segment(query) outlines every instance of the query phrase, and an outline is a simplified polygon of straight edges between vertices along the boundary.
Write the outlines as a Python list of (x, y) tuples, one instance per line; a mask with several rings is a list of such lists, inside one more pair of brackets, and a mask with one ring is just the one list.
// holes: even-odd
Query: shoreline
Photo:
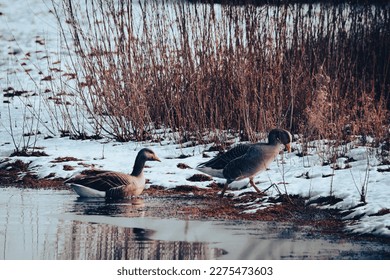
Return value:
[[(296, 230), (303, 230), (308, 237), (322, 236), (333, 241), (342, 240), (347, 240), (351, 242), (374, 242), (386, 244), (390, 244), (390, 239), (385, 237), (372, 234), (358, 234), (345, 231), (347, 223), (355, 223), (358, 219), (347, 220), (343, 219), (347, 214), (340, 210), (319, 207), (306, 203), (305, 198), (298, 195), (283, 195), (277, 198), (268, 198), (274, 203), (252, 213), (245, 213), (245, 205), (262, 196), (252, 192), (245, 192), (235, 197), (227, 195), (223, 200), (216, 194), (222, 187), (215, 183), (211, 183), (209, 188), (198, 188), (194, 186), (179, 186), (169, 189), (156, 185), (151, 185), (144, 190), (140, 197), (153, 198), (164, 200), (188, 200), (201, 202), (202, 207), (198, 207), (198, 202), (191, 205), (186, 203), (179, 208), (171, 209), (167, 207), (161, 207), (164, 211), (155, 212), (151, 215), (161, 218), (172, 218), (188, 220), (221, 220), (244, 221), (260, 221), (278, 223), (293, 223)], [(64, 183), (64, 179), (58, 178), (46, 178), (40, 179), (27, 171), (22, 172), (14, 166), (10, 170), (0, 169), (0, 186), (9, 187), (36, 189), (70, 190)], [(329, 199), (324, 198), (324, 203), (332, 203)], [(23, 179), (18, 177), (24, 172)]]

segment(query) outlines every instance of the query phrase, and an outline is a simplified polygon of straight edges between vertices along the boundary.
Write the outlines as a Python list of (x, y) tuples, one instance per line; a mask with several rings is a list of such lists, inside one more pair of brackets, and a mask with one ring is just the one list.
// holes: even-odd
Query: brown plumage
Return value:
[(97, 170), (92, 170), (88, 171), (84, 174), (79, 175), (69, 179), (65, 183), (72, 187), (81, 197), (97, 197), (118, 198), (122, 198), (132, 196), (137, 196), (141, 194), (145, 186), (145, 179), (143, 169), (146, 161), (161, 161), (151, 149), (145, 148), (137, 154), (132, 173), (128, 174), (113, 171)]
[(197, 166), (196, 169), (212, 176), (226, 179), (225, 185), (221, 193), (221, 197), (223, 196), (229, 184), (240, 179), (249, 178), (250, 185), (254, 187), (257, 192), (261, 192), (254, 183), (253, 178), (260, 172), (267, 168), (278, 154), (282, 145), (284, 145), (290, 153), (290, 144), (292, 140), (292, 136), (287, 130), (281, 129), (272, 129), (268, 136), (268, 143), (242, 144), (236, 146), (225, 153), (217, 156), (210, 160)]

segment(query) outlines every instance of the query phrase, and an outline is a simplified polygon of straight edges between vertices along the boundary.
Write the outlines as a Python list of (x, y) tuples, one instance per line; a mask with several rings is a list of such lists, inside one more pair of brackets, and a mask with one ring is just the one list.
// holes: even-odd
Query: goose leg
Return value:
[(253, 180), (253, 178), (250, 178), (249, 182), (252, 187), (259, 193), (262, 193), (262, 190), (261, 192), (255, 184)]
[(224, 194), (228, 187), (230, 183), (228, 182), (226, 182), (222, 191), (221, 192), (220, 196), (221, 198), (225, 195)]

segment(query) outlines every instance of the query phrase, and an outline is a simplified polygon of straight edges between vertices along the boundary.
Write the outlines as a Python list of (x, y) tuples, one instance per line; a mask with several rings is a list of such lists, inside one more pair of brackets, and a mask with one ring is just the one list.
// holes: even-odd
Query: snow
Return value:
[[(157, 143), (147, 142), (136, 142), (118, 143), (107, 138), (99, 140), (74, 140), (58, 135), (46, 139), (53, 129), (51, 122), (52, 115), (48, 114), (46, 104), (40, 95), (33, 94), (50, 85), (41, 79), (46, 75), (47, 61), (44, 57), (48, 55), (48, 60), (55, 61), (63, 54), (61, 50), (58, 29), (54, 15), (50, 11), (51, 1), (33, 0), (10, 1), (0, 0), (0, 82), (2, 93), (0, 99), (0, 167), (11, 161), (21, 160), (30, 163), (30, 171), (43, 178), (55, 173), (55, 177), (68, 178), (87, 168), (91, 167), (124, 172), (131, 171), (135, 156), (142, 147), (152, 148), (163, 162), (147, 162), (145, 176), (148, 180), (147, 186), (156, 185), (171, 188), (181, 185), (188, 185), (206, 188), (213, 181), (199, 182), (191, 182), (186, 179), (199, 172), (194, 169), (198, 164), (207, 160), (201, 156), (210, 145), (180, 145), (169, 139)], [(269, 197), (277, 196), (278, 192), (274, 187), (268, 188), (275, 183), (281, 192), (306, 197), (308, 203), (313, 203), (320, 207), (338, 209), (347, 213), (345, 217), (348, 230), (359, 235), (367, 233), (390, 237), (390, 214), (376, 215), (379, 211), (390, 209), (390, 172), (381, 172), (377, 170), (389, 168), (388, 164), (380, 167), (381, 159), (376, 148), (361, 146), (357, 140), (339, 148), (339, 156), (335, 164), (326, 164), (326, 155), (333, 151), (328, 141), (318, 141), (310, 144), (308, 154), (302, 157), (297, 154), (303, 149), (296, 136), (292, 153), (281, 153), (267, 171), (258, 175), (254, 180), (260, 189), (266, 189)], [(25, 146), (36, 147), (35, 151), (43, 151), (49, 156), (33, 157), (10, 157), (15, 148)], [(223, 199), (233, 199), (244, 192), (255, 191), (251, 187), (245, 188), (249, 180), (232, 183), (228, 191), (235, 196)], [(267, 198), (247, 203), (245, 213), (253, 213), (268, 206)], [(333, 205), (316, 203), (318, 198), (331, 195), (341, 199)], [(10, 98), (4, 96), (5, 91), (9, 86), (17, 90), (27, 90), (23, 95)], [(360, 192), (364, 185), (367, 189), (366, 205), (360, 202)], [(73, 157), (78, 160), (59, 162), (55, 160), (62, 157)], [(31, 131), (38, 131), (41, 133), (29, 137), (22, 134)], [(192, 167), (187, 169), (177, 168), (180, 162)], [(64, 165), (73, 166), (73, 170), (65, 170)], [(214, 178), (215, 182), (224, 183), (223, 179)], [(44, 39), (45, 45), (36, 42)], [(207, 152), (210, 157), (216, 152)], [(183, 154), (189, 157), (180, 158)], [(36, 121), (39, 115), (40, 122)]]

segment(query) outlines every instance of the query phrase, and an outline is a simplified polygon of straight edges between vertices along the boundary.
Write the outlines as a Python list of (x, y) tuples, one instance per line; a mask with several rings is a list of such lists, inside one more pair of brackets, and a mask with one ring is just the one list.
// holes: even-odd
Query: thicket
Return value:
[[(72, 96), (72, 103), (79, 109), (79, 117), (71, 117), (68, 108), (61, 111), (67, 115), (65, 127), (73, 135), (108, 134), (120, 141), (151, 139), (159, 128), (179, 133), (180, 137), (193, 136), (195, 140), (204, 141), (204, 136), (213, 133), (217, 138), (229, 133), (239, 135), (244, 140), (256, 140), (259, 136), (258, 132), (265, 132), (276, 126), (286, 128), (312, 139), (325, 138), (343, 141), (354, 135), (372, 136), (379, 141), (389, 139), (390, 77), (390, 9), (388, 5), (313, 4), (275, 5), (228, 5), (194, 4), (183, 1), (86, 1), (81, 4), (70, 0), (63, 0), (61, 7), (55, 6), (64, 39), (72, 58), (69, 68), (77, 82), (72, 87), (64, 85), (64, 98)], [(81, 118), (91, 123), (95, 131), (87, 132)], [(60, 14), (65, 11), (66, 23)], [(67, 99), (63, 106), (70, 107)]]

